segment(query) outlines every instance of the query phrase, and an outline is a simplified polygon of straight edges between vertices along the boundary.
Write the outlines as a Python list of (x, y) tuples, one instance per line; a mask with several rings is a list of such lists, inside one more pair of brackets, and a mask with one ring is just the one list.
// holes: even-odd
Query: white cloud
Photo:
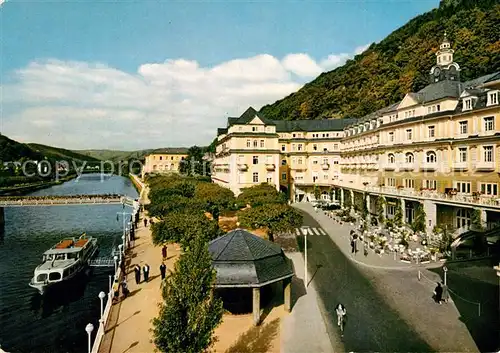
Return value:
[(356, 55), (358, 55), (362, 53), (367, 49), (369, 48), (370, 44), (365, 44), (367, 45), (360, 46), (355, 48), (354, 53)]
[(313, 77), (319, 75), (324, 69), (318, 65), (310, 56), (306, 54), (301, 53), (299, 54), (290, 54), (285, 57), (282, 61), (284, 68), (290, 71), (299, 76), (308, 77)]
[(2, 133), (25, 142), (35, 142), (76, 149), (91, 148), (135, 149), (208, 144), (216, 136), (216, 128), (226, 126), (227, 116), (238, 116), (251, 105), (258, 110), (262, 105), (273, 102), (299, 89), (305, 81), (325, 71), (341, 65), (354, 54), (333, 54), (318, 62), (305, 53), (288, 54), (281, 60), (267, 54), (227, 61), (213, 67), (202, 67), (195, 61), (182, 59), (168, 60), (162, 63), (147, 63), (140, 66), (135, 73), (127, 73), (100, 63), (90, 63), (54, 60), (36, 61), (12, 73), (14, 79), (0, 88), (3, 92), (1, 104), (3, 111), (1, 119)]
[(5, 0), (0, 0), (0, 7), (7, 1)]

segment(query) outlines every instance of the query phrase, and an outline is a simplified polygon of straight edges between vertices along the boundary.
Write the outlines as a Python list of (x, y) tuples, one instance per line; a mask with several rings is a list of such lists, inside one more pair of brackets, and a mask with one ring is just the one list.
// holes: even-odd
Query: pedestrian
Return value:
[(165, 260), (167, 259), (167, 246), (165, 245), (163, 245), (162, 250), (162, 259)]
[(146, 263), (143, 267), (143, 273), (145, 282), (148, 282), (149, 274), (149, 267)]
[(127, 283), (125, 278), (124, 278), (121, 284), (123, 297), (126, 298), (128, 296), (129, 292)]
[(114, 295), (113, 297), (113, 301), (117, 301), (118, 300), (119, 292), (119, 284), (118, 279), (115, 279), (113, 284), (112, 289)]
[(148, 224), (147, 218), (144, 218), (144, 227), (147, 227), (147, 222)]
[(125, 274), (126, 269), (125, 266), (125, 262), (123, 258), (120, 264), (120, 267), (122, 274)]
[(364, 256), (366, 257), (368, 254), (368, 243), (366, 242), (364, 242)]
[(137, 263), (134, 267), (135, 277), (136, 284), (139, 284), (141, 280), (140, 278), (141, 276), (141, 270), (139, 265)]
[(441, 304), (443, 291), (443, 287), (441, 285), (438, 281), (437, 286), (434, 291), (435, 299), (436, 303)]
[(442, 283), (442, 301), (445, 303), (447, 303), (449, 298), (449, 294), (448, 287), (443, 281)]
[(162, 282), (165, 278), (166, 274), (166, 266), (164, 262), (162, 262), (161, 266), (160, 264), (160, 270)]

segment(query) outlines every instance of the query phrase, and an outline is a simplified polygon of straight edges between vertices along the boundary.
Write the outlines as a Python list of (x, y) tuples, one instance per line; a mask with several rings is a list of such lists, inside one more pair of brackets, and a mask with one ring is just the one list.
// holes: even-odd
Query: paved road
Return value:
[[(433, 289), (422, 288), (426, 298), (408, 296), (403, 286), (399, 287), (384, 283), (382, 287), (391, 287), (389, 291), (394, 290), (405, 293), (402, 298), (398, 298), (398, 293), (390, 293), (389, 297), (383, 294), (384, 290), (377, 282), (375, 274), (364, 272), (343, 253), (328, 235), (308, 236), (308, 246), (309, 270), (319, 297), (319, 304), (323, 314), (325, 323), (336, 351), (360, 352), (373, 351), (392, 352), (411, 351), (415, 352), (443, 350), (454, 351), (478, 351), (473, 342), (463, 347), (464, 342), (460, 338), (453, 344), (453, 339), (447, 341), (446, 348), (439, 344), (440, 338), (426, 333), (427, 328), (433, 331), (433, 312), (427, 306), (432, 304), (428, 291)], [(416, 313), (428, 321), (415, 325), (409, 322), (412, 315), (402, 315), (395, 308), (402, 303), (403, 307), (407, 303), (411, 310), (414, 302), (430, 313)], [(336, 325), (337, 321), (334, 307), (340, 302), (345, 305), (348, 312), (344, 335), (343, 343), (338, 344), (339, 331)], [(321, 228), (314, 218), (308, 214), (304, 212), (304, 225), (312, 227)], [(459, 324), (460, 332), (448, 332), (451, 336), (455, 334), (464, 336), (463, 325)], [(391, 295), (401, 302), (398, 303), (391, 302)], [(411, 276), (407, 271), (398, 271), (404, 275)], [(392, 280), (405, 281), (392, 275)], [(449, 306), (443, 310), (453, 311), (453, 307)], [(433, 341), (432, 348), (427, 342)], [(446, 312), (442, 319), (446, 320)], [(418, 282), (412, 285), (420, 286)], [(386, 271), (383, 276), (388, 276)], [(424, 301), (423, 305), (418, 301)], [(426, 334), (426, 338), (421, 337)]]

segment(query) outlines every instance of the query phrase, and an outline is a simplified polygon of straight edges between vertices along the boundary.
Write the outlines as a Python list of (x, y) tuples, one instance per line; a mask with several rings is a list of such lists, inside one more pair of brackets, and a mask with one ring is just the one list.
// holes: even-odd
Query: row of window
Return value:
[[(494, 162), (495, 158), (494, 151), (494, 146), (481, 146), (482, 152), (482, 162)], [(468, 161), (468, 147), (458, 147), (457, 162), (464, 163)], [(428, 151), (425, 155), (425, 162), (432, 164), (437, 162), (437, 157), (435, 151)], [(415, 158), (413, 153), (409, 152), (405, 154), (405, 163), (415, 163)], [(396, 158), (394, 154), (390, 153), (387, 158), (389, 164), (393, 164), (396, 163)]]
[[(153, 155), (153, 160), (156, 160), (157, 156), (159, 160), (168, 160), (168, 156), (159, 156)], [(178, 159), (184, 160), (185, 158), (186, 157), (174, 156), (170, 156), (170, 160), (180, 160)]]
[[(291, 146), (291, 150), (294, 151), (303, 151), (304, 149), (304, 144), (299, 143), (299, 144), (292, 143)], [(313, 151), (319, 151), (318, 144), (314, 144), (312, 145)], [(324, 152), (328, 152), (328, 146), (325, 144), (323, 144), (322, 147), (323, 148), (322, 151)], [(339, 145), (340, 144), (336, 143), (333, 146), (333, 148), (336, 152), (339, 148)], [(282, 144), (284, 145), (281, 145), (281, 151), (286, 152), (286, 145)]]
[[(488, 92), (487, 97), (487, 106), (495, 105), (499, 103), (499, 92), (497, 91), (491, 91), (493, 92)], [(474, 103), (477, 98), (473, 97), (471, 97), (463, 99), (462, 104), (462, 110), (466, 111), (467, 110), (472, 110), (474, 107)]]

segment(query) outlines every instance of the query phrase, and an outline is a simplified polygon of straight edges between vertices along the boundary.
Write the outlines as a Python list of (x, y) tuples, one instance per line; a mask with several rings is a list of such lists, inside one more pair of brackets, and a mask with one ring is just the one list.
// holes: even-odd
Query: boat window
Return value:
[(56, 256), (56, 260), (65, 260), (65, 254), (57, 254)]
[(37, 278), (37, 282), (42, 282), (46, 280), (47, 279), (47, 275), (46, 273), (42, 273), (38, 275)]
[(49, 274), (49, 280), (52, 281), (60, 280), (61, 278), (61, 274), (58, 272), (53, 272)]
[(76, 259), (77, 257), (77, 253), (68, 253), (67, 256), (68, 259)]
[(48, 261), (52, 261), (53, 259), (53, 254), (51, 254), (47, 256), (46, 260)]

